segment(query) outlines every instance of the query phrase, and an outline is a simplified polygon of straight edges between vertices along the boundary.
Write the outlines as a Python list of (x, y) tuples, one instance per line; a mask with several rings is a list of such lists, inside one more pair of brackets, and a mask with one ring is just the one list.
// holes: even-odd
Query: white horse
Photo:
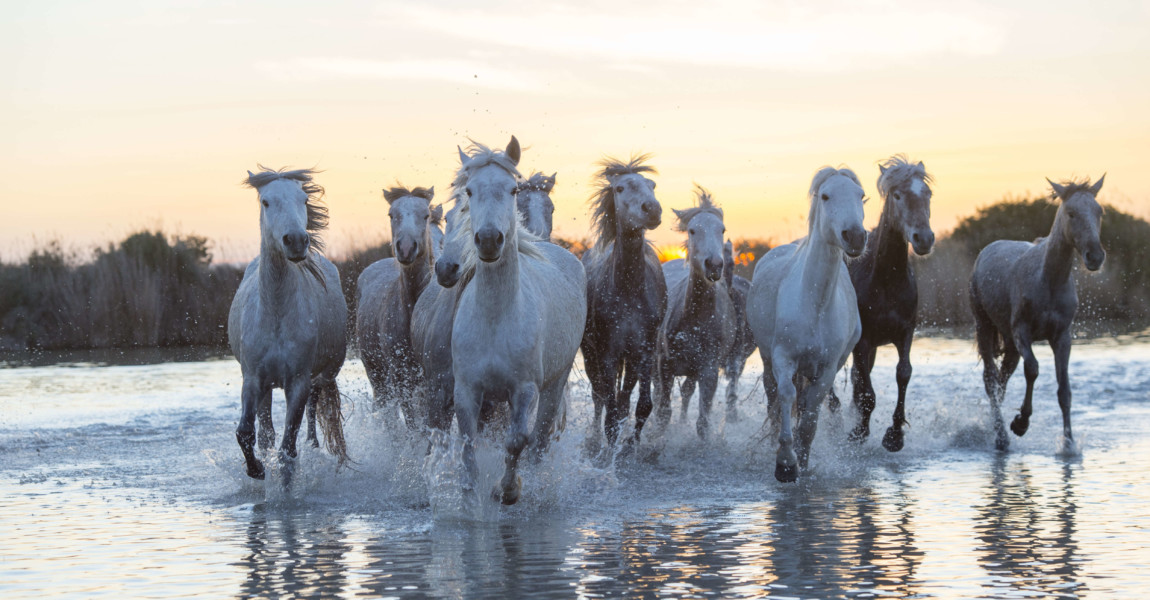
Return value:
[(318, 408), (328, 450), (338, 457), (341, 465), (347, 458), (336, 378), (345, 360), (347, 308), (336, 267), (320, 254), (323, 246), (318, 233), (327, 227), (327, 209), (320, 202), (324, 189), (312, 181), (313, 170), (265, 170), (253, 175), (249, 170), (245, 184), (257, 190), (260, 202), (261, 254), (249, 264), (232, 304), (228, 322), (229, 344), (243, 371), (242, 412), (236, 435), (245, 459), (249, 477), (264, 479), (264, 466), (253, 452), (255, 417), (259, 416), (259, 445), (262, 451), (270, 448), (274, 440), (271, 412), (271, 392), (274, 387), (283, 388), (287, 401), (286, 426), (279, 450), (285, 484), (289, 485), (297, 454), (296, 439), (309, 397)]
[[(773, 418), (776, 409), (781, 413), (781, 430), (774, 477), (782, 483), (797, 480), (799, 466), (805, 469), (817, 425), (819, 405), (860, 337), (861, 326), (854, 289), (842, 254), (856, 258), (864, 249), (866, 237), (863, 221), (864, 192), (856, 175), (850, 169), (825, 167), (816, 174), (811, 185), (807, 236), (799, 241), (772, 249), (757, 262), (747, 302), (747, 321), (754, 333), (764, 367), (764, 385)], [(796, 458), (791, 419), (797, 399), (799, 412), (799, 446)]]
[[(473, 489), (477, 468), (473, 449), (484, 396), (507, 397), (510, 405), (510, 424), (506, 444), (506, 467), (500, 489), (493, 492), (505, 505), (517, 502), (522, 484), (516, 473), (519, 457), (530, 442), (536, 454), (545, 451), (563, 405), (563, 392), (582, 336), (586, 310), (584, 269), (579, 261), (568, 252), (542, 251), (530, 242), (535, 237), (525, 228), (516, 209), (515, 191), (518, 180), (519, 145), (514, 136), (503, 153), (475, 143), (469, 154), (459, 153), (467, 177), (461, 201), (468, 204), (469, 214), (452, 235), (472, 241), (465, 248), (463, 271), (474, 268), (474, 274), (461, 293), (454, 320), (451, 343), (454, 374), (455, 411), (460, 433), (467, 439), (463, 457), (470, 477), (465, 489)], [(530, 413), (537, 406), (533, 431), (529, 430)]]
[(358, 347), (373, 390), (376, 404), (381, 405), (391, 398), (399, 398), (408, 426), (417, 424), (416, 407), (411, 401), (420, 379), (420, 367), (411, 346), (410, 324), (413, 308), (430, 280), (436, 247), (433, 237), (434, 224), (443, 207), (431, 207), (435, 188), (414, 188), (394, 187), (383, 191), (390, 206), (391, 242), (394, 256), (377, 261), (364, 269), (357, 282), (356, 329)]

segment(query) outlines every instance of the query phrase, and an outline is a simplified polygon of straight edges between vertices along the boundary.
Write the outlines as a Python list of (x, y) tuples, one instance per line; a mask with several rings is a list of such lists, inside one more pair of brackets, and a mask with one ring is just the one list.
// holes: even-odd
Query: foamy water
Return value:
[[(661, 441), (642, 447), (635, 458), (604, 465), (591, 458), (589, 385), (577, 372), (571, 380), (567, 429), (541, 462), (523, 461), (523, 496), (518, 506), (469, 505), (459, 493), (461, 444), (455, 436), (429, 441), (400, 423), (392, 411), (372, 411), (362, 366), (350, 361), (341, 376), (352, 468), (335, 472), (335, 461), (321, 451), (303, 448), (296, 484), (286, 492), (275, 476), (262, 483), (246, 478), (235, 436), (241, 377), (233, 360), (130, 366), (78, 365), (0, 369), (0, 596), (269, 596), (290, 594), (353, 597), (615, 597), (625, 596), (721, 597), (1138, 597), (1149, 582), (1150, 512), (1150, 440), (1150, 343), (1095, 342), (1076, 346), (1072, 355), (1075, 445), (1063, 443), (1050, 350), (1038, 349), (1041, 371), (1029, 433), (1004, 454), (996, 453), (979, 368), (971, 342), (923, 339), (915, 344), (905, 449), (893, 455), (879, 445), (893, 409), (895, 354), (880, 350), (874, 376), (879, 403), (872, 419), (872, 438), (860, 447), (845, 441), (855, 417), (849, 408), (838, 414), (823, 410), (809, 468), (794, 485), (774, 481), (774, 444), (760, 439), (764, 409), (757, 362), (749, 365), (741, 386), (743, 420), (727, 424), (717, 399), (716, 436), (703, 444), (694, 433), (694, 406), (687, 421), (677, 415)], [(481, 490), (497, 483), (502, 467), (502, 439), (487, 439), (480, 444)], [(1011, 383), (1004, 415), (1009, 420), (1018, 409), (1024, 384), (1020, 372)], [(274, 395), (277, 431), (282, 431), (283, 395)], [(840, 397), (848, 398), (844, 374), (835, 383)]]

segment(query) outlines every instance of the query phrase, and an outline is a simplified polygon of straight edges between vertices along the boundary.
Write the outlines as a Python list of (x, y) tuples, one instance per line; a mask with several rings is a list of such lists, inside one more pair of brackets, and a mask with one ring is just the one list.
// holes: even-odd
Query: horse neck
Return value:
[(475, 287), (475, 296), (482, 311), (494, 315), (504, 314), (518, 297), (520, 278), (520, 259), (517, 236), (513, 233), (507, 237), (501, 259), (493, 264), (479, 261), (473, 278), (468, 287)]
[(896, 219), (889, 200), (885, 204), (878, 225), (872, 233), (874, 237), (874, 259), (870, 269), (884, 275), (898, 275), (908, 272), (909, 262), (906, 238), (896, 223)]
[[(414, 306), (420, 295), (430, 281), (433, 265), (433, 258), (430, 246), (428, 246), (423, 258), (415, 261), (409, 265), (401, 265), (401, 272), (400, 283), (405, 303), (409, 308)], [(426, 242), (430, 244), (429, 235)]]
[(1049, 235), (1042, 241), (1045, 245), (1043, 265), (1043, 279), (1052, 285), (1067, 282), (1070, 278), (1071, 271), (1074, 263), (1075, 247), (1072, 241), (1064, 233), (1066, 216), (1060, 208)]
[(684, 314), (708, 314), (713, 313), (717, 299), (719, 282), (708, 282), (704, 274), (695, 268), (690, 267), (686, 294), (685, 299)]
[(262, 243), (259, 259), (259, 294), (261, 306), (275, 316), (283, 315), (289, 305), (288, 299), (298, 286), (298, 277), (302, 274), (302, 270), (292, 265), (278, 248), (273, 248), (267, 243)]
[(804, 255), (801, 257), (802, 271), (802, 303), (819, 307), (825, 306), (830, 300), (839, 282), (838, 274), (843, 263), (843, 250), (837, 245), (829, 242), (812, 230), (800, 252)]
[(617, 231), (612, 257), (612, 270), (616, 284), (637, 289), (643, 281), (646, 270), (646, 241), (644, 235), (644, 228), (632, 231)]

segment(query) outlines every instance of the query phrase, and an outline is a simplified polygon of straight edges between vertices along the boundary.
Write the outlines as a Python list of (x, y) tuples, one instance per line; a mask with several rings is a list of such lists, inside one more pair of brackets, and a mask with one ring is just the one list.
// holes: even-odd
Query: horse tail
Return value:
[(332, 380), (320, 386), (319, 393), (316, 404), (317, 418), (323, 430), (325, 446), (330, 453), (337, 457), (338, 461), (337, 468), (349, 460), (343, 429), (343, 422), (341, 408), (341, 398), (336, 381)]
[(982, 306), (974, 280), (972, 279), (969, 290), (969, 300), (975, 323), (977, 348), (981, 359), (984, 363), (993, 364), (994, 359), (1004, 354), (1004, 342), (1001, 334), (995, 326), (989, 315)]

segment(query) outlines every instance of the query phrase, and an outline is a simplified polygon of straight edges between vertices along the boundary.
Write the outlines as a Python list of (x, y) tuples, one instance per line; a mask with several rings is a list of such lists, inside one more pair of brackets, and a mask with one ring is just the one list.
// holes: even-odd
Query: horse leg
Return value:
[(480, 407), (478, 403), (482, 401), (482, 395), (472, 386), (464, 385), (457, 379), (454, 384), (454, 396), (455, 416), (460, 434), (464, 441), (462, 456), (465, 469), (465, 476), (462, 486), (465, 501), (475, 502), (475, 485), (478, 475), (478, 470), (474, 445), (477, 438), (477, 427)]
[(767, 412), (768, 434), (775, 434), (780, 420), (778, 402), (778, 387), (774, 377), (773, 368), (769, 358), (763, 352), (759, 352), (763, 361), (764, 369), (762, 378), (767, 407)]
[(1032, 412), (1032, 400), (1034, 383), (1039, 373), (1039, 367), (1037, 359), (1033, 355), (1029, 331), (1022, 330), (1017, 332), (1014, 337), (1015, 346), (1022, 357), (1023, 361), (1024, 374), (1026, 381), (1026, 390), (1023, 404), (1018, 415), (1012, 421), (1010, 428), (1019, 437), (1025, 435), (1029, 425), (1029, 418)]
[(910, 361), (910, 352), (913, 336), (913, 330), (909, 330), (903, 334), (902, 342), (895, 344), (899, 357), (896, 373), (896, 378), (898, 389), (898, 398), (891, 425), (884, 435), (882, 443), (884, 448), (891, 452), (898, 452), (903, 448), (904, 442), (903, 426), (906, 422), (905, 415), (905, 404), (906, 392), (913, 370)]
[(611, 370), (605, 361), (601, 362), (592, 359), (585, 361), (585, 369), (591, 384), (594, 409), (594, 418), (593, 425), (596, 432), (607, 433), (608, 425), (603, 417), (609, 403), (613, 401), (614, 391), (614, 383)]
[(304, 415), (312, 387), (312, 381), (309, 374), (303, 373), (289, 377), (284, 388), (287, 405), (284, 434), (281, 440), (279, 453), (285, 488), (289, 487), (293, 476), (298, 453), (296, 446), (297, 437)]
[(272, 390), (270, 386), (262, 390), (257, 411), (258, 427), (258, 446), (261, 451), (266, 451), (273, 447), (275, 442), (275, 430), (272, 415)]
[(681, 405), (681, 419), (686, 420), (691, 397), (693, 396), (696, 386), (696, 380), (691, 377), (686, 377), (680, 385)]
[(523, 385), (511, 395), (511, 421), (505, 446), (507, 453), (505, 460), (505, 472), (501, 482), (501, 489), (497, 496), (504, 505), (512, 505), (516, 503), (520, 496), (522, 484), (521, 478), (517, 475), (517, 466), (521, 453), (530, 441), (529, 433), (528, 420), (533, 407), (537, 403), (539, 396), (539, 389), (534, 382)]
[(794, 434), (792, 428), (792, 413), (797, 393), (793, 381), (794, 365), (780, 353), (773, 357), (772, 364), (773, 374), (777, 389), (777, 400), (781, 429), (776, 459), (775, 477), (778, 481), (786, 483), (793, 482), (798, 478), (798, 460), (794, 448)]
[(617, 441), (620, 427), (630, 414), (630, 394), (637, 376), (630, 361), (624, 361), (618, 370), (606, 403), (604, 429), (609, 447), (614, 448)]
[(316, 384), (312, 388), (307, 402), (306, 411), (306, 442), (310, 444), (314, 448), (319, 448), (319, 443), (316, 431), (316, 418), (317, 402), (322, 390), (320, 385)]
[(441, 431), (445, 433), (450, 430), (453, 413), (453, 378), (448, 374), (440, 374), (427, 382), (427, 388), (429, 409), (427, 417), (427, 421), (429, 428)]
[(1071, 392), (1068, 373), (1068, 364), (1071, 348), (1071, 336), (1068, 328), (1049, 343), (1054, 353), (1056, 374), (1058, 386), (1058, 400), (1063, 419), (1064, 435), (1067, 441), (1073, 441), (1070, 412), (1071, 404)]
[[(639, 442), (642, 430), (654, 408), (652, 393), (652, 378), (654, 369), (653, 360), (653, 353), (644, 355), (638, 362), (638, 375), (639, 395), (635, 409), (636, 423), (632, 439), (634, 443)], [(665, 405), (669, 412), (669, 387), (666, 393), (667, 397)], [(626, 391), (628, 399), (631, 393), (629, 387)]]
[(853, 402), (859, 414), (859, 422), (849, 435), (849, 440), (856, 443), (861, 443), (869, 437), (869, 421), (875, 406), (876, 399), (871, 380), (871, 375), (877, 350), (869, 341), (864, 338), (859, 341), (853, 352), (854, 359), (851, 372), (852, 384)]
[(264, 464), (255, 456), (254, 447), (256, 439), (255, 430), (255, 419), (261, 402), (265, 395), (270, 396), (271, 388), (258, 381), (257, 376), (251, 375), (244, 378), (242, 390), (242, 404), (240, 421), (236, 431), (237, 441), (245, 458), (247, 474), (251, 478), (261, 480), (265, 478)]
[[(570, 371), (569, 367), (561, 378), (557, 378), (551, 385), (544, 388), (540, 391), (538, 409), (537, 407), (531, 450), (536, 459), (541, 458), (548, 448), (550, 443), (552, 434), (556, 429), (556, 418), (561, 413), (565, 413), (563, 405), (564, 399), (563, 394)], [(564, 428), (561, 421), (557, 429)]]
[(726, 398), (727, 422), (735, 422), (739, 421), (739, 415), (737, 406), (738, 396), (738, 383), (744, 368), (744, 363), (736, 358), (733, 358), (725, 369), (725, 373), (727, 381), (726, 392)]
[(827, 368), (815, 381), (809, 381), (797, 396), (799, 408), (798, 428), (798, 438), (799, 442), (797, 454), (800, 468), (805, 470), (807, 468), (811, 446), (816, 433), (819, 416), (820, 402), (826, 390), (833, 386), (835, 376), (838, 371)]
[(703, 371), (698, 381), (700, 398), (699, 405), (699, 415), (696, 428), (698, 436), (702, 439), (706, 439), (708, 434), (710, 413), (712, 408), (713, 399), (717, 388), (718, 378), (718, 366), (716, 364)]

